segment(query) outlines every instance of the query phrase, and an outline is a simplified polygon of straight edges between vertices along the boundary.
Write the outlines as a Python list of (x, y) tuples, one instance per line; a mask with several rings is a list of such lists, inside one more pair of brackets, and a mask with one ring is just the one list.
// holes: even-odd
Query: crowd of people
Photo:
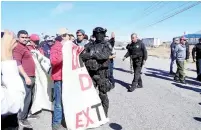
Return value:
[[(76, 31), (76, 39), (73, 34), (69, 33), (68, 29), (64, 28), (59, 29), (55, 36), (51, 36), (45, 35), (42, 40), (38, 34), (30, 34), (25, 30), (20, 30), (17, 34), (17, 39), (14, 34), (8, 31), (1, 32), (2, 46), (2, 79), (3, 83), (1, 89), (3, 90), (1, 95), (3, 95), (1, 99), (2, 107), (1, 111), (2, 113), (2, 129), (17, 129), (19, 125), (26, 128), (33, 128), (28, 120), (28, 119), (33, 118), (38, 118), (38, 116), (31, 113), (30, 109), (33, 103), (35, 88), (36, 78), (36, 66), (35, 62), (33, 58), (33, 54), (36, 54), (39, 60), (41, 60), (45, 58), (48, 59), (51, 67), (45, 68), (47, 73), (51, 75), (51, 78), (54, 83), (53, 100), (54, 98), (54, 109), (52, 122), (52, 126), (53, 130), (59, 130), (64, 129), (61, 123), (63, 118), (62, 93), (62, 65), (63, 60), (62, 53), (62, 48), (65, 43), (73, 44), (84, 47), (84, 51), (80, 54), (80, 59), (84, 62), (89, 74), (91, 77), (95, 86), (99, 92), (99, 96), (101, 100), (106, 116), (107, 116), (109, 105), (109, 100), (107, 94), (114, 87), (113, 66), (114, 65), (113, 58), (115, 58), (115, 53), (113, 48), (115, 41), (115, 36), (112, 32), (110, 40), (106, 34), (107, 30), (101, 27), (98, 27), (93, 30), (93, 34), (91, 35), (89, 40), (84, 30), (80, 29)], [(12, 78), (12, 82), (9, 81), (10, 77)]]
[[(171, 52), (170, 56), (171, 60), (170, 67), (170, 73), (171, 75), (175, 75), (174, 78), (175, 81), (178, 82), (182, 82), (180, 83), (186, 84), (185, 77), (186, 77), (185, 75), (186, 63), (189, 62), (190, 54), (190, 49), (188, 41), (188, 39), (184, 37), (180, 37), (182, 38), (174, 38), (172, 43), (170, 47), (171, 48)], [(201, 73), (200, 69), (201, 65), (201, 38), (198, 39), (199, 43), (198, 43), (193, 47), (192, 52), (192, 57), (194, 62), (196, 62), (197, 78), (198, 81), (201, 81)], [(173, 66), (175, 61), (176, 61), (177, 69), (176, 73), (173, 72)]]
[[(1, 33), (1, 62), (2, 68), (1, 73), (2, 77), (1, 98), (1, 105), (2, 129), (9, 129), (13, 130), (18, 129), (18, 125), (28, 128), (33, 128), (27, 118), (38, 118), (37, 115), (31, 114), (30, 109), (34, 98), (36, 74), (36, 66), (32, 55), (36, 53), (41, 61), (44, 57), (49, 60), (50, 67), (47, 67), (46, 72), (50, 75), (54, 85), (53, 97), (54, 101), (54, 109), (52, 121), (52, 126), (53, 130), (60, 130), (64, 129), (61, 123), (63, 118), (62, 93), (62, 65), (63, 60), (62, 53), (62, 46), (66, 43), (84, 47), (84, 51), (80, 55), (80, 59), (85, 65), (96, 89), (99, 91), (98, 93), (102, 103), (106, 117), (108, 116), (109, 101), (107, 93), (116, 86), (113, 74), (114, 60), (116, 54), (114, 50), (115, 40), (115, 35), (113, 32), (110, 38), (106, 35), (107, 29), (100, 27), (96, 27), (92, 32), (89, 40), (84, 30), (80, 29), (76, 31), (76, 37), (67, 30), (69, 29), (63, 28), (59, 29), (55, 36), (44, 35), (42, 40), (38, 34), (30, 34), (25, 30), (20, 30), (17, 34), (17, 39), (13, 33), (6, 30)], [(142, 68), (148, 57), (147, 50), (144, 43), (138, 39), (137, 34), (133, 33), (131, 36), (131, 42), (127, 46), (127, 52), (122, 61), (129, 57), (132, 61), (132, 67), (134, 71), (134, 77), (131, 86), (128, 91), (132, 92), (137, 88), (143, 88), (141, 73)], [(185, 61), (189, 59), (189, 47), (184, 36), (180, 38), (176, 38), (171, 45), (171, 57), (170, 74), (175, 74), (174, 80), (178, 82), (185, 83), (185, 74), (184, 70), (185, 66)], [(201, 37), (199, 43), (194, 46), (192, 54), (197, 66), (197, 79), (201, 82)], [(177, 72), (173, 73), (173, 65), (176, 60)], [(16, 126), (10, 126), (13, 122)]]

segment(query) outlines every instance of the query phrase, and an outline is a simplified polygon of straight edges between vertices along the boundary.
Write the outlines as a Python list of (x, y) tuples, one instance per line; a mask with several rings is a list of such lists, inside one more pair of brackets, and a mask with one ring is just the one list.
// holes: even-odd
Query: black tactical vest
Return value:
[(136, 42), (138, 43), (131, 43), (129, 47), (128, 48), (129, 53), (130, 53), (132, 58), (138, 58), (143, 56), (142, 45), (142, 43), (140, 42)]

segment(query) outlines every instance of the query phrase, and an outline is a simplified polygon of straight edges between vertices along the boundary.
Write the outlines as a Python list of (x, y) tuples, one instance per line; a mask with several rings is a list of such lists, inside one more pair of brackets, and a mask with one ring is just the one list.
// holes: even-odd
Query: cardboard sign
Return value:
[(67, 127), (71, 130), (84, 130), (88, 128), (93, 128), (98, 127), (103, 124), (107, 123), (109, 120), (105, 115), (100, 99), (95, 88), (94, 87), (91, 77), (89, 75), (87, 70), (80, 60), (79, 56), (81, 52), (82, 52), (84, 48), (76, 45), (74, 43), (70, 42), (65, 42), (63, 48), (63, 75), (62, 98), (64, 114)]

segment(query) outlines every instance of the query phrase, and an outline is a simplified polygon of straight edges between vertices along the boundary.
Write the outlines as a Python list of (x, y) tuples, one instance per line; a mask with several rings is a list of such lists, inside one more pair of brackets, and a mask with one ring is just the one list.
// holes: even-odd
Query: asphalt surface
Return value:
[[(195, 65), (191, 63), (187, 63), (186, 79), (188, 84), (184, 85), (173, 81), (173, 77), (168, 74), (170, 59), (161, 59), (153, 57), (149, 57), (142, 71), (143, 72), (142, 76), (144, 87), (137, 89), (131, 93), (127, 92), (127, 88), (132, 81), (134, 75), (129, 73), (129, 59), (126, 59), (123, 63), (122, 58), (126, 51), (117, 51), (117, 58), (115, 59), (115, 63), (114, 76), (116, 80), (116, 86), (109, 94), (110, 103), (109, 114), (110, 122), (93, 130), (201, 130), (201, 84), (195, 80), (196, 74), (195, 69)], [(51, 124), (52, 116), (50, 112), (44, 111), (39, 114), (39, 118), (36, 120), (30, 120), (35, 130), (51, 130)]]

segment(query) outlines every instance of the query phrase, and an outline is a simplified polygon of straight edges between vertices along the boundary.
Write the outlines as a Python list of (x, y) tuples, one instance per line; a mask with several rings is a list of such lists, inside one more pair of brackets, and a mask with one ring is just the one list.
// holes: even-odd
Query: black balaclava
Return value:
[(97, 32), (96, 34), (95, 32), (95, 37), (97, 42), (101, 42), (104, 41), (105, 35), (103, 32)]
[(106, 32), (108, 30), (101, 28), (103, 27), (96, 27), (93, 31), (93, 35), (95, 38), (97, 43), (98, 42), (99, 43), (104, 41)]

